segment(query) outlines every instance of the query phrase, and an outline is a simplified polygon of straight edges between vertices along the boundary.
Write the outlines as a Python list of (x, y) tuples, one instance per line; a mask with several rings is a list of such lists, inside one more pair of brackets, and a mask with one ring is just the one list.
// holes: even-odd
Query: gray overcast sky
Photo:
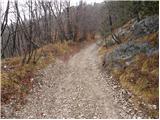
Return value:
[[(105, 1), (103, 0), (82, 0), (85, 2), (91, 4), (95, 3), (93, 2), (99, 3)], [(3, 11), (6, 7), (6, 5), (8, 0), (0, 0), (1, 6)], [(74, 5), (78, 4), (80, 0), (70, 0), (72, 5)], [(23, 4), (23, 2), (24, 4), (26, 0), (17, 0), (18, 2)], [(11, 0), (9, 1), (13, 1), (15, 0)], [(60, 0), (62, 1), (64, 1), (64, 0)], [(57, 0), (59, 1), (61, 1), (59, 0)], [(35, 0), (33, 0), (33, 1), (34, 1)], [(53, 0), (51, 0), (51, 1), (52, 1)]]
[[(93, 2), (99, 3), (105, 1), (103, 0), (82, 0), (88, 3), (95, 3)], [(72, 4), (76, 5), (74, 4), (79, 3), (80, 0), (71, 0)]]

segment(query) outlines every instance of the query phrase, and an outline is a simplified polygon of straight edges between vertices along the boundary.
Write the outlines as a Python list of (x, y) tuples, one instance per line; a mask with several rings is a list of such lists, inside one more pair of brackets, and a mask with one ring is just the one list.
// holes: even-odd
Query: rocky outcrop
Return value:
[(141, 36), (152, 33), (158, 31), (159, 27), (159, 16), (158, 15), (154, 15), (154, 16), (147, 17), (139, 22), (135, 22), (135, 24), (133, 26), (133, 34), (136, 36)]
[[(159, 31), (158, 30), (159, 24), (159, 19), (157, 15), (153, 16), (147, 17), (139, 22), (133, 21), (132, 22), (132, 28), (129, 30), (127, 31), (133, 32), (133, 36), (130, 38), (128, 38), (132, 40), (133, 41), (128, 40), (128, 42), (120, 45), (110, 53), (108, 53), (106, 54), (104, 62), (105, 62), (105, 66), (112, 67), (122, 68), (128, 65), (132, 62), (132, 57), (140, 53), (144, 53), (148, 55), (150, 55), (158, 51), (158, 43), (156, 46), (152, 46), (150, 43), (146, 42), (141, 43), (135, 42), (136, 38), (140, 38), (138, 37), (145, 35), (155, 32)], [(125, 33), (129, 34), (126, 32), (124, 32), (125, 35)], [(110, 66), (111, 65), (113, 66)]]
[(136, 54), (141, 53), (145, 53), (149, 55), (158, 50), (158, 48), (156, 48), (151, 45), (147, 42), (143, 43), (134, 43), (134, 41), (129, 41), (128, 43), (124, 43), (122, 44), (112, 52), (111, 53), (107, 53), (106, 57), (105, 58), (105, 63), (107, 67), (109, 62), (109, 64), (111, 63), (115, 63), (111, 65), (113, 66), (111, 67), (124, 67), (129, 64), (130, 64), (132, 57), (134, 57)]

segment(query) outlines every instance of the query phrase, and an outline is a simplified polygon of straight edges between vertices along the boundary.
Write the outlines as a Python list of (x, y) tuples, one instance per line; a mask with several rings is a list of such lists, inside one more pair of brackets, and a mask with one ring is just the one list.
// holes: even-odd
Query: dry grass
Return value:
[[(116, 73), (114, 69), (112, 73), (117, 79), (118, 79), (123, 87), (128, 89), (129, 90), (145, 103), (159, 106), (159, 65), (159, 55), (157, 54), (153, 54), (150, 56), (148, 56), (144, 54), (139, 54), (133, 58), (133, 61), (135, 62), (132, 63), (123, 70), (117, 70)], [(137, 39), (136, 42), (141, 42), (141, 43), (145, 42), (149, 42), (153, 47), (157, 45), (158, 45), (158, 32), (156, 32), (142, 37)], [(155, 109), (145, 108), (149, 115), (154, 118), (156, 115), (157, 117), (159, 113), (158, 111), (158, 107), (155, 111)]]
[(105, 53), (107, 52), (107, 48), (105, 47), (100, 47), (98, 51), (98, 54), (102, 57), (104, 57)]
[(145, 42), (149, 42), (150, 44), (154, 46), (157, 45), (158, 45), (159, 40), (158, 37), (159, 33), (158, 32), (154, 32), (154, 33), (149, 34), (141, 37), (135, 40), (135, 42), (141, 43)]
[[(2, 104), (6, 104), (10, 102), (14, 99), (16, 102), (17, 103), (24, 104), (25, 97), (33, 87), (33, 85), (36, 81), (32, 78), (34, 78), (34, 73), (38, 72), (36, 71), (45, 67), (49, 64), (54, 62), (57, 57), (61, 58), (62, 56), (71, 56), (69, 55), (74, 53), (72, 52), (79, 51), (74, 49), (80, 47), (75, 47), (79, 45), (75, 43), (63, 42), (65, 43), (56, 42), (58, 43), (47, 45), (37, 50), (37, 54), (38, 56), (40, 55), (41, 56), (39, 60), (36, 64), (31, 63), (23, 65), (24, 66), (21, 65), (22, 57), (18, 57), (10, 58), (2, 60), (1, 82), (1, 100)], [(15, 105), (15, 110), (16, 108), (16, 104)], [(67, 57), (63, 58), (65, 59)]]
[[(127, 89), (135, 95), (138, 99), (138, 101), (144, 102), (146, 104), (150, 104), (154, 105), (159, 106), (159, 61), (159, 55), (157, 54), (153, 54), (149, 56), (141, 53), (136, 56), (132, 58), (132, 63), (124, 68), (120, 68), (112, 67), (112, 62), (109, 63), (107, 68), (109, 69), (114, 78), (115, 78), (118, 80), (122, 87)], [(135, 40), (134, 39), (135, 43), (142, 43), (147, 42), (155, 47), (157, 46), (159, 41), (158, 38), (158, 32), (156, 32), (139, 38)], [(99, 49), (99, 53), (104, 59), (105, 54), (114, 51), (114, 49), (118, 47), (120, 45), (115, 45), (108, 48), (102, 47)], [(153, 109), (145, 107), (146, 111), (151, 117), (155, 118), (155, 116), (158, 116), (159, 112), (157, 107), (157, 109)], [(123, 43), (128, 42), (129, 39), (125, 36), (123, 36)], [(119, 64), (125, 64), (125, 61), (118, 61), (116, 61), (121, 63)], [(135, 104), (140, 103), (136, 101)]]
[[(159, 85), (158, 87), (159, 81), (159, 64), (158, 66), (159, 59), (159, 55), (157, 54), (155, 54), (149, 57), (145, 55), (137, 55), (134, 59), (136, 60), (124, 70), (121, 72), (118, 71), (118, 73), (114, 74), (119, 80), (121, 84), (123, 87), (128, 89), (129, 90), (144, 102), (147, 104), (153, 104), (158, 106), (159, 102)], [(149, 109), (148, 111), (150, 115), (151, 116), (155, 116), (155, 112), (157, 116), (158, 114), (158, 109), (154, 110)], [(154, 114), (154, 115), (152, 114), (153, 112)]]
[[(33, 87), (33, 85), (37, 83), (37, 82), (34, 78), (36, 71), (42, 69), (51, 63), (54, 63), (55, 59), (58, 58), (64, 61), (66, 61), (73, 55), (77, 52), (83, 47), (93, 42), (93, 40), (87, 40), (89, 41), (79, 42), (75, 42), (67, 41), (69, 42), (64, 41), (63, 43), (58, 42), (54, 44), (49, 44), (37, 50), (37, 56), (41, 56), (39, 60), (36, 64), (32, 62), (33, 60), (28, 64), (22, 65), (21, 66), (22, 56), (11, 58), (9, 58), (2, 60), (1, 79), (1, 103), (3, 104), (7, 104), (11, 102), (11, 101), (15, 101), (13, 105), (14, 110), (18, 110), (20, 108), (17, 106), (21, 106), (21, 105), (26, 103), (25, 101), (25, 97), (26, 97)], [(3, 113), (0, 115), (3, 116)]]
[(119, 76), (120, 84), (121, 82), (122, 86), (127, 88), (132, 91), (136, 95), (142, 97), (143, 100), (148, 103), (153, 104), (157, 104), (158, 100), (158, 76), (159, 78), (158, 71), (158, 55), (154, 55), (150, 57), (145, 57), (145, 59), (141, 60), (141, 56), (139, 55), (138, 54), (139, 59), (137, 60), (131, 65), (126, 68), (122, 74), (118, 74)]

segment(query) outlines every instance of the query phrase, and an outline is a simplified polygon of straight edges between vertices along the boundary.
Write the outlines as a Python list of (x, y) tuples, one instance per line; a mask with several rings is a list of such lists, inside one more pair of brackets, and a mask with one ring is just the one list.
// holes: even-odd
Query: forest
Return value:
[[(108, 1), (89, 3), (82, 0), (77, 1), (76, 5), (72, 5), (72, 0), (25, 0), (21, 2), (17, 0), (7, 0), (5, 6), (1, 2), (1, 80), (1, 118), (62, 118), (76, 118), (104, 119), (115, 118), (120, 119), (155, 118), (159, 118), (159, 36), (159, 1)], [(85, 105), (75, 107), (81, 103)], [(48, 106), (47, 101), (52, 101)], [(28, 100), (30, 98), (32, 102)], [(117, 102), (111, 102), (117, 100)], [(74, 99), (73, 101), (70, 97)], [(122, 103), (118, 101), (123, 101)]]

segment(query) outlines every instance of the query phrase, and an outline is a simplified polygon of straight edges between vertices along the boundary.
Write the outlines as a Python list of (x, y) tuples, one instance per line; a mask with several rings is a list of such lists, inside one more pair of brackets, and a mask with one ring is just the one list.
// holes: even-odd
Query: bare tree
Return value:
[(6, 44), (4, 45), (4, 40), (3, 35), (5, 30), (7, 26), (8, 21), (8, 17), (9, 11), (10, 3), (8, 0), (7, 4), (6, 11), (5, 11), (3, 19), (1, 25), (1, 42), (3, 43), (0, 43), (5, 46), (3, 47), (2, 45), (2, 50), (1, 48), (2, 53), (2, 57), (5, 57), (4, 52), (4, 51), (6, 48), (9, 42), (10, 34), (9, 32), (9, 34), (6, 41)]
[[(6, 57), (10, 57), (19, 55), (23, 55), (22, 64), (29, 63), (38, 60), (39, 56), (37, 56), (37, 48), (38, 48), (49, 43), (54, 43), (54, 41), (59, 41), (63, 42), (65, 40), (72, 40), (77, 41), (86, 40), (88, 34), (94, 34), (96, 30), (96, 26), (94, 21), (96, 18), (91, 14), (94, 8), (81, 1), (78, 6), (70, 6), (70, 0), (62, 1), (55, 0), (53, 1), (36, 0), (33, 2), (32, 0), (28, 0), (25, 5), (22, 6), (18, 4), (18, 1), (10, 2), (8, 1), (6, 9), (2, 22), (1, 30), (2, 42), (2, 56)], [(8, 16), (14, 16), (13, 18), (9, 18)], [(12, 11), (9, 12), (10, 6)], [(94, 22), (94, 26), (92, 23), (89, 22)]]

